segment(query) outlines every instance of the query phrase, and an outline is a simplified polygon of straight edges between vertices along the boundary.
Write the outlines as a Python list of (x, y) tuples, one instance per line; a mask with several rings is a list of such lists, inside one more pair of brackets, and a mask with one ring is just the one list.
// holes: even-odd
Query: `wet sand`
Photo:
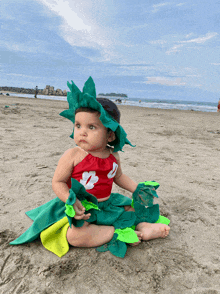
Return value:
[[(56, 197), (51, 187), (51, 182), (58, 160), (66, 149), (76, 146), (69, 136), (72, 131), (72, 122), (59, 116), (60, 112), (68, 107), (66, 102), (36, 99), (21, 98), (10, 96), (0, 96), (0, 115), (1, 173), (0, 182), (1, 190), (0, 199), (1, 203), (0, 220), (0, 293), (38, 293), (81, 294), (88, 293), (95, 294), (132, 293), (136, 294), (149, 293), (172, 293), (215, 294), (220, 293), (220, 193), (220, 166), (219, 162), (220, 146), (220, 114), (216, 113), (142, 108), (129, 106), (119, 106), (121, 113), (121, 123), (128, 135), (128, 139), (137, 147), (126, 146), (120, 154), (123, 172), (136, 181), (155, 180), (161, 185), (158, 191), (161, 214), (169, 217), (171, 230), (169, 237), (141, 243), (138, 247), (129, 247), (124, 259), (117, 258), (109, 253), (99, 253), (94, 249), (71, 248), (68, 254), (61, 258), (46, 250), (38, 240), (28, 244), (13, 247), (8, 243), (24, 232), (33, 223), (24, 213)], [(129, 193), (114, 185), (112, 192)]]

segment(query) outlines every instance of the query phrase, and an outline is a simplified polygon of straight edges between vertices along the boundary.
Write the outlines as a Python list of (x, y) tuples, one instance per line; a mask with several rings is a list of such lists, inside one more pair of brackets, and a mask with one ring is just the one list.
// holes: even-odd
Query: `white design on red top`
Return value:
[(99, 178), (100, 177), (96, 176), (96, 172), (94, 171), (90, 171), (88, 172), (84, 172), (82, 175), (82, 180), (81, 178), (80, 182), (85, 188), (87, 190), (94, 188), (94, 184), (98, 182)]
[(118, 165), (118, 163), (117, 165), (114, 161), (113, 164), (113, 169), (109, 172), (107, 176), (109, 179), (114, 177), (117, 171)]

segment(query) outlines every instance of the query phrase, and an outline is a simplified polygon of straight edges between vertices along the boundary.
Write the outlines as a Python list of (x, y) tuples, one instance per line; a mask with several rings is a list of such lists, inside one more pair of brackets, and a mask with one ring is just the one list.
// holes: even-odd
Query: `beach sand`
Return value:
[[(128, 139), (137, 147), (126, 146), (120, 154), (123, 172), (136, 181), (154, 180), (160, 183), (158, 191), (161, 214), (167, 216), (171, 221), (170, 225), (171, 229), (170, 234), (167, 238), (143, 242), (137, 247), (129, 247), (124, 259), (117, 258), (108, 252), (99, 253), (94, 249), (72, 248), (62, 259), (43, 248), (39, 240), (25, 245), (13, 246), (8, 244), (25, 231), (33, 223), (24, 213), (56, 197), (50, 184), (58, 161), (66, 149), (76, 146), (69, 136), (72, 131), (72, 123), (66, 119), (59, 116), (59, 113), (68, 107), (67, 102), (21, 98), (10, 96), (0, 96), (1, 157), (0, 232), (1, 236), (0, 247), (0, 293), (21, 293), (70, 294), (103, 293), (107, 294), (124, 293), (140, 294), (145, 293), (174, 293), (215, 294), (220, 293), (220, 191), (220, 166), (219, 162), (220, 146), (220, 113), (140, 108), (128, 106), (119, 106), (121, 113), (121, 123), (128, 135)], [(112, 190), (129, 196), (128, 192), (114, 186)]]

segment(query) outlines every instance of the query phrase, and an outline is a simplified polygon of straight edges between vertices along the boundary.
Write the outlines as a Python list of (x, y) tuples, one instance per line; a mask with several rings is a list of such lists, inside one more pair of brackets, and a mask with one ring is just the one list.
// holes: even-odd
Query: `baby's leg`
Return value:
[(77, 247), (97, 247), (109, 242), (112, 238), (114, 234), (115, 228), (112, 226), (100, 226), (92, 224), (89, 224), (89, 223), (85, 221), (83, 226), (81, 227), (74, 227), (72, 224), (72, 228), (67, 229), (67, 240), (70, 245)]
[(164, 224), (156, 223), (151, 223), (141, 222), (143, 223), (139, 223), (136, 227), (136, 230), (142, 233), (142, 240), (146, 240), (145, 241), (158, 238), (163, 238), (167, 237), (169, 233), (170, 227)]
[[(67, 240), (70, 245), (77, 247), (97, 247), (107, 243), (110, 242), (113, 237), (115, 229), (113, 226), (105, 226), (90, 224), (88, 222), (84, 222), (83, 226), (78, 228), (73, 226), (72, 226), (71, 230), (70, 227), (67, 232)], [(134, 246), (138, 245), (141, 241), (142, 237), (142, 233), (138, 231), (135, 231), (139, 239), (139, 241), (135, 243), (132, 243), (129, 245)]]

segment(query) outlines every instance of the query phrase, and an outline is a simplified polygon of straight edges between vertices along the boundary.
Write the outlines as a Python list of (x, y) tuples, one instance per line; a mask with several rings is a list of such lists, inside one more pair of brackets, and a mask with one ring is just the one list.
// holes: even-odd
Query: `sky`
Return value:
[(78, 87), (82, 90), (84, 83), (91, 75), (94, 80), (97, 93), (126, 93), (129, 98), (166, 99), (216, 102), (220, 97), (220, 0), (175, 0), (171, 1), (147, 0), (55, 0), (0, 0), (1, 15), (0, 46), (0, 86), (5, 86), (43, 89), (48, 85), (68, 91), (67, 82), (73, 80)]

